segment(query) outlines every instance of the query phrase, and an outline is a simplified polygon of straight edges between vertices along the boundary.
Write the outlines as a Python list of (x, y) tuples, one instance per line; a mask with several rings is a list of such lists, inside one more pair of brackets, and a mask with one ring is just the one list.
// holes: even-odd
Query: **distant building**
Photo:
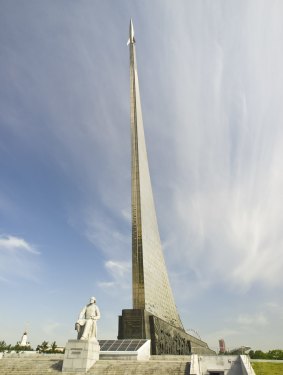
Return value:
[(62, 346), (58, 347), (60, 346), (56, 347), (56, 352), (58, 352), (63, 353), (65, 349), (65, 347), (60, 347)]
[(219, 339), (219, 351), (220, 353), (224, 353), (226, 352), (226, 348), (224, 339)]
[(27, 332), (25, 331), (22, 336), (21, 341), (18, 342), (19, 345), (23, 347), (28, 346), (30, 346), (30, 343), (26, 340), (28, 339), (27, 334)]

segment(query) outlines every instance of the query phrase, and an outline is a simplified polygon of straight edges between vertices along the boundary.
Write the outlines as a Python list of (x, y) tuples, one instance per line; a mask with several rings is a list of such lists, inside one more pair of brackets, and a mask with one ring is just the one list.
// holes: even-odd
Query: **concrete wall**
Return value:
[(245, 355), (237, 356), (205, 356), (191, 355), (191, 364), (190, 375), (209, 375), (213, 371), (218, 371), (227, 375), (256, 375), (251, 365), (249, 357)]
[(255, 375), (255, 373), (251, 365), (249, 357), (245, 355), (240, 355), (240, 358), (242, 370), (243, 375)]
[(211, 371), (220, 371), (224, 372), (224, 375), (240, 375), (242, 374), (240, 361), (239, 356), (199, 356), (199, 360), (201, 372), (204, 375), (208, 375), (210, 370)]
[(150, 358), (151, 344), (151, 340), (149, 340), (139, 348), (138, 351), (137, 359), (140, 360), (149, 360)]
[(222, 374), (226, 375), (243, 375), (242, 371), (241, 362), (239, 356), (205, 356), (191, 355), (191, 364), (190, 375), (209, 375), (212, 371), (224, 373)]

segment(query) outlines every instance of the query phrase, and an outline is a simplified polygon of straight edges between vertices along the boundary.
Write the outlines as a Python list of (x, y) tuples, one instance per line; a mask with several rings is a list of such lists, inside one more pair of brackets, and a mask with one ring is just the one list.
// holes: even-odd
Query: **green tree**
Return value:
[(265, 353), (260, 350), (255, 350), (257, 351), (250, 350), (249, 355), (251, 359), (260, 359), (279, 360), (283, 360), (283, 350), (277, 349), (273, 350), (270, 350), (266, 353)]
[(266, 353), (265, 353), (260, 350), (256, 350), (254, 353), (254, 359), (268, 359), (265, 357), (267, 357)]
[(43, 352), (44, 353), (48, 351), (49, 347), (48, 343), (47, 341), (43, 341), (42, 344), (37, 346), (36, 350), (40, 352)]
[(0, 352), (4, 352), (6, 349), (7, 345), (5, 341), (3, 340), (4, 341), (0, 341)]
[(25, 351), (33, 351), (33, 350), (30, 345), (21, 346), (18, 342), (16, 345), (10, 348), (10, 350), (15, 350), (16, 352)]
[(57, 345), (55, 340), (51, 345), (51, 351), (52, 353), (56, 353), (56, 350), (58, 346)]
[(276, 350), (272, 350), (267, 353), (268, 359), (274, 359), (279, 360), (283, 359), (283, 351), (278, 349), (274, 349)]

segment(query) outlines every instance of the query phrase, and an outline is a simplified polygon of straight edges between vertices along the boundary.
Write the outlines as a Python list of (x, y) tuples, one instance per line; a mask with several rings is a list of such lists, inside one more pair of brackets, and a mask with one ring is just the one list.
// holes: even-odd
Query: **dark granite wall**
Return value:
[(122, 314), (119, 318), (119, 326), (118, 339), (151, 339), (151, 354), (156, 355), (162, 355), (166, 354), (175, 355), (188, 355), (193, 353), (200, 354), (215, 354), (215, 352), (210, 349), (206, 343), (190, 335), (183, 330), (173, 326), (161, 319), (141, 309), (129, 309), (125, 310), (122, 310)]

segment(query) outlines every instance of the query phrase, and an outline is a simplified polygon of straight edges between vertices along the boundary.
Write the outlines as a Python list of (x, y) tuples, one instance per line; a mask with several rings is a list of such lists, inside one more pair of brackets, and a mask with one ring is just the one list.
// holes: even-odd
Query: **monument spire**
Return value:
[(133, 292), (133, 309), (143, 309), (169, 323), (176, 327), (183, 328), (175, 304), (169, 281), (162, 250), (157, 221), (150, 177), (143, 125), (139, 86), (135, 47), (135, 41), (133, 23), (131, 19), (129, 31), (129, 39), (128, 43), (130, 52), (130, 112), (131, 134), (132, 162), (131, 161), (132, 183), (132, 270)]
[(123, 309), (119, 318), (118, 339), (151, 339), (151, 354), (169, 354), (186, 355), (191, 354), (193, 347), (194, 353), (213, 353), (203, 341), (188, 334), (184, 329), (176, 308), (166, 269), (159, 233), (149, 171), (147, 153), (144, 133), (137, 66), (136, 58), (134, 29), (132, 19), (130, 23), (128, 43), (130, 55), (130, 113), (131, 135), (131, 173), (132, 195), (132, 279), (133, 309)]
[(130, 20), (129, 35), (129, 39), (127, 45), (131, 44), (129, 43), (134, 44), (135, 42), (134, 35), (134, 31), (132, 19)]

